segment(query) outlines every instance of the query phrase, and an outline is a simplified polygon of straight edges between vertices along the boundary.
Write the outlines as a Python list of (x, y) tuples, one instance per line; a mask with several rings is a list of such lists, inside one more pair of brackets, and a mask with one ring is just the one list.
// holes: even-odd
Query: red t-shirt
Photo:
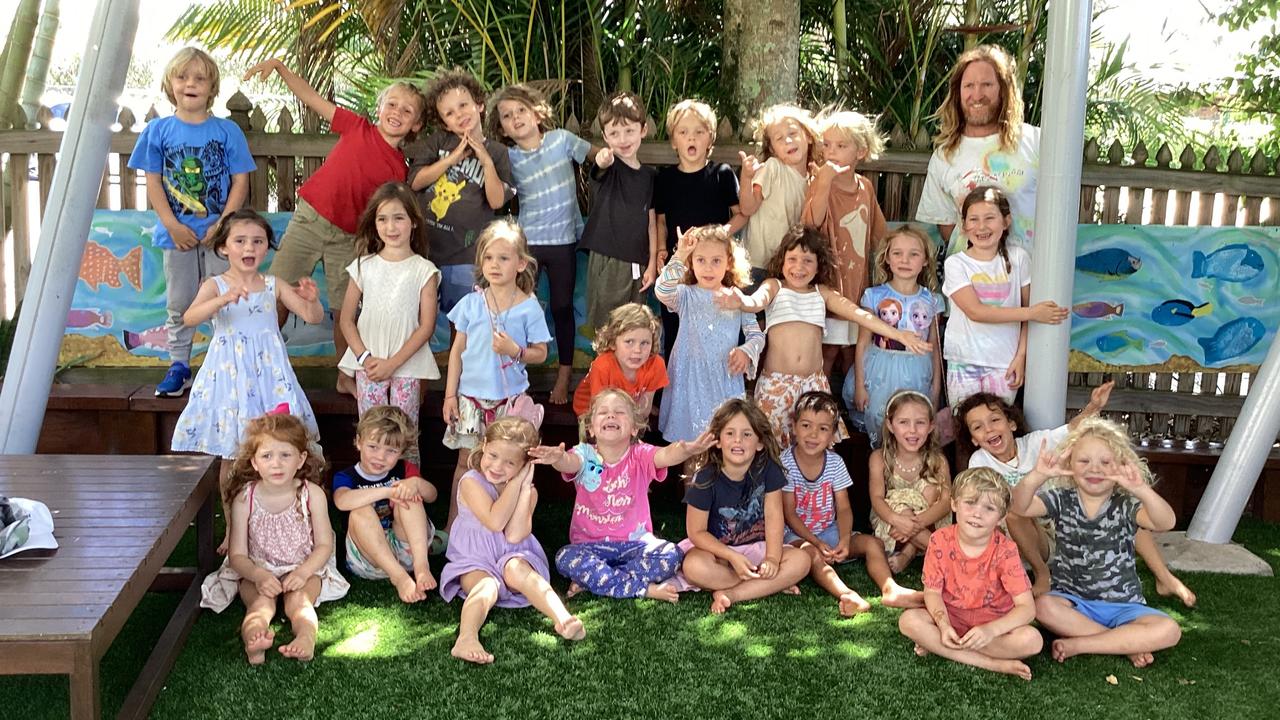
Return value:
[(952, 525), (932, 533), (926, 552), (922, 578), (924, 588), (939, 591), (946, 607), (970, 610), (984, 608), (1003, 615), (1013, 609), (1013, 596), (1031, 590), (1016, 544), (998, 530), (993, 531), (991, 540), (982, 554), (975, 558), (968, 557), (960, 547), (956, 538), (957, 527)]
[(330, 128), (341, 137), (319, 169), (299, 188), (298, 194), (323, 217), (348, 234), (355, 234), (359, 216), (378, 187), (390, 181), (404, 182), (407, 176), (407, 160), (401, 149), (389, 145), (373, 124), (363, 117), (343, 108), (337, 107)]
[(576, 415), (581, 416), (587, 412), (592, 398), (600, 392), (609, 388), (618, 388), (629, 394), (634, 399), (638, 400), (645, 393), (655, 391), (667, 386), (669, 382), (665, 362), (660, 355), (654, 354), (637, 370), (635, 382), (626, 379), (613, 351), (604, 351), (591, 364), (588, 374), (576, 389), (573, 401), (573, 408)]

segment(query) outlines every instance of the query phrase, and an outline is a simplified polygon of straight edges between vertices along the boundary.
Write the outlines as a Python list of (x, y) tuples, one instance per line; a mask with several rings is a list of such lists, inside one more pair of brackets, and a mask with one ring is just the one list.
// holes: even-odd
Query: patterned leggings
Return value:
[[(405, 412), (417, 427), (421, 404), (420, 379), (405, 377), (393, 377), (388, 380), (377, 382), (369, 380), (366, 371), (357, 370), (355, 376), (358, 412), (360, 416), (374, 406), (391, 404)], [(416, 464), (419, 458), (417, 451), (406, 454), (406, 459)]]
[(603, 541), (567, 545), (556, 554), (556, 567), (559, 572), (596, 595), (617, 598), (635, 598), (644, 596), (650, 583), (659, 583), (672, 577), (678, 569), (684, 554), (675, 544), (663, 541), (645, 543), (641, 540)]

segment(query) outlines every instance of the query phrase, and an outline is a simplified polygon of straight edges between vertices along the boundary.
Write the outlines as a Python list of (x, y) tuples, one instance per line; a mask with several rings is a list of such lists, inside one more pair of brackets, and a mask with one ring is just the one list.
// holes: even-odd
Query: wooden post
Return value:
[[(296, 206), (297, 174), (297, 158), (293, 155), (277, 155), (275, 159), (277, 186), (277, 210), (292, 212)], [(278, 124), (277, 134), (282, 135), (292, 134), (293, 130), (293, 118), (287, 107), (282, 109), (278, 117)]]
[[(268, 186), (269, 158), (264, 155), (254, 155), (256, 167), (251, 173), (249, 180), (250, 189), (248, 201), (248, 206), (259, 212), (265, 212), (268, 208)], [(266, 121), (265, 116), (260, 107), (255, 107), (250, 114), (250, 128), (257, 133), (265, 131)]]
[(31, 254), (30, 223), (28, 203), (28, 178), (30, 158), (28, 154), (11, 153), (9, 159), (10, 202), (12, 226), (14, 269), (15, 298), (21, 299), (24, 295), (31, 270)]
[[(138, 172), (128, 167), (127, 158), (118, 155), (119, 161), (119, 177), (120, 209), (125, 210), (137, 210)], [(135, 117), (131, 110), (125, 106), (119, 116), (120, 125), (123, 132), (130, 132), (135, 122)]]

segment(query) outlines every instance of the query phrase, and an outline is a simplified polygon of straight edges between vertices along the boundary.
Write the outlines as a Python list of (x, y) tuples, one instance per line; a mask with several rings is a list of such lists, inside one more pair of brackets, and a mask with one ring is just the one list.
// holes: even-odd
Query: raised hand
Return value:
[(679, 451), (687, 457), (693, 457), (706, 451), (715, 446), (718, 440), (717, 436), (708, 430), (704, 432), (691, 441), (679, 441), (673, 444), (678, 447)]
[(741, 163), (740, 182), (742, 186), (749, 186), (754, 176), (759, 169), (760, 164), (756, 156), (747, 154), (743, 151), (739, 151), (740, 165)]
[(1099, 410), (1105, 407), (1109, 401), (1110, 395), (1115, 385), (1115, 380), (1108, 380), (1092, 390), (1089, 404)]
[(468, 146), (476, 158), (480, 161), (482, 165), (487, 167), (493, 163), (492, 158), (485, 147), (483, 138), (478, 139), (469, 134), (463, 137), (464, 144)]
[(810, 175), (816, 180), (826, 182), (831, 182), (837, 177), (851, 172), (852, 166), (840, 165), (827, 161), (821, 164), (810, 162), (809, 167)]
[(533, 462), (546, 465), (554, 465), (564, 458), (567, 453), (565, 443), (561, 443), (557, 446), (539, 446), (531, 448), (528, 453)]
[(723, 310), (741, 310), (745, 305), (746, 299), (741, 290), (735, 287), (731, 288), (726, 287), (715, 292), (712, 297), (713, 302), (716, 307)]
[(1142, 488), (1147, 487), (1147, 483), (1143, 474), (1137, 465), (1126, 463), (1119, 466), (1116, 472), (1110, 476), (1120, 487), (1131, 493)]
[(595, 164), (601, 169), (607, 168), (614, 163), (614, 154), (612, 150), (606, 147), (600, 150), (595, 157)]
[(272, 73), (276, 72), (285, 67), (281, 58), (271, 58), (258, 63), (247, 70), (241, 79), (247, 81), (255, 77), (259, 80), (265, 80), (269, 79)]
[(695, 248), (697, 243), (696, 236), (692, 235), (681, 228), (677, 227), (677, 242), (676, 257), (687, 265), (689, 257)]
[(294, 289), (299, 298), (308, 303), (314, 302), (318, 300), (318, 287), (314, 281), (309, 277), (304, 277), (299, 279)]
[(1075, 474), (1065, 462), (1067, 456), (1047, 448), (1047, 440), (1041, 440), (1040, 449), (1036, 464), (1033, 471), (1047, 478), (1060, 477), (1069, 477)]

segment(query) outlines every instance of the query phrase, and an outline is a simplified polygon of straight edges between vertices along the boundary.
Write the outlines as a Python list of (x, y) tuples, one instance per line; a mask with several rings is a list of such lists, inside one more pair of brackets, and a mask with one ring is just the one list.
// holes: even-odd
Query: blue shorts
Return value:
[(446, 315), (465, 296), (474, 290), (477, 283), (475, 275), (475, 266), (471, 264), (440, 265), (440, 280), (438, 292), (439, 315)]
[[(835, 522), (819, 533), (815, 533), (818, 538), (829, 546), (833, 548), (840, 542), (839, 531), (838, 527), (836, 523)], [(802, 539), (792, 531), (790, 527), (786, 527), (784, 531), (784, 544), (790, 545)]]
[(1148, 615), (1155, 615), (1168, 618), (1168, 614), (1141, 603), (1089, 600), (1063, 592), (1053, 591), (1050, 595), (1060, 597), (1072, 602), (1075, 610), (1091, 620), (1110, 629), (1116, 628)]

